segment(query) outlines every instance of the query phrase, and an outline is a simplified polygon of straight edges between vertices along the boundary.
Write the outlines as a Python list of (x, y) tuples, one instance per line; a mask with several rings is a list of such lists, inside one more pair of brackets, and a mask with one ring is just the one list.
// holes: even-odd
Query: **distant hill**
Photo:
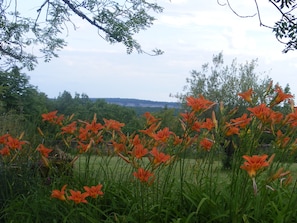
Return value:
[(179, 109), (181, 106), (181, 104), (177, 102), (163, 102), (146, 100), (136, 99), (118, 98), (91, 98), (91, 100), (96, 100), (101, 99), (106, 101), (107, 103), (112, 104), (116, 104), (121, 106), (130, 107), (138, 107), (157, 108), (170, 108)]

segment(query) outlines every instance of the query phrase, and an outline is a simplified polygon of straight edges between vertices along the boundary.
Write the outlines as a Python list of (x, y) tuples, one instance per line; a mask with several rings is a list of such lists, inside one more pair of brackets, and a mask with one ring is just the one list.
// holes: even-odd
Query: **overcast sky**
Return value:
[[(65, 36), (68, 45), (59, 54), (59, 58), (55, 58), (49, 63), (40, 62), (34, 71), (26, 73), (31, 77), (30, 82), (51, 98), (56, 97), (65, 90), (71, 93), (84, 93), (91, 97), (101, 98), (106, 97), (131, 98), (145, 99), (157, 101), (177, 101), (169, 96), (170, 93), (182, 92), (183, 87), (186, 83), (186, 78), (190, 76), (190, 70), (200, 70), (202, 64), (211, 61), (213, 55), (222, 51), (227, 65), (235, 58), (241, 63), (258, 58), (259, 66), (257, 72), (264, 73), (283, 86), (289, 83), (292, 93), (297, 95), (297, 51), (285, 54), (281, 52), (284, 46), (276, 40), (271, 30), (259, 26), (258, 17), (242, 19), (233, 14), (228, 7), (220, 6), (216, 0), (162, 0), (157, 2), (164, 7), (164, 12), (157, 15), (157, 20), (152, 28), (141, 32), (137, 37), (144, 50), (150, 51), (155, 48), (159, 48), (165, 51), (164, 55), (154, 57), (143, 54), (134, 53), (130, 55), (126, 54), (125, 47), (119, 44), (110, 45), (97, 35), (96, 30), (79, 19), (77, 21), (78, 30), (74, 31), (69, 27), (71, 33)], [(253, 1), (247, 0), (228, 0), (240, 15), (251, 15), (257, 12)], [(262, 19), (265, 24), (272, 25), (279, 17), (272, 5), (259, 1)], [(223, 4), (225, 0), (219, 0)]]

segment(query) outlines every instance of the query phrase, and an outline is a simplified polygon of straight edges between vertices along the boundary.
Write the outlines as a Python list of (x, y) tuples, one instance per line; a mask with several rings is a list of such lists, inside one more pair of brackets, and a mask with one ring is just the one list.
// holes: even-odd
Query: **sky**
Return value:
[[(162, 49), (165, 53), (160, 56), (151, 56), (135, 52), (128, 55), (124, 46), (120, 44), (111, 45), (99, 37), (96, 30), (79, 18), (75, 19), (78, 30), (73, 30), (69, 25), (69, 33), (63, 34), (68, 45), (59, 52), (59, 56), (48, 63), (40, 62), (34, 71), (26, 72), (30, 79), (30, 83), (38, 87), (40, 91), (45, 93), (51, 98), (57, 97), (65, 90), (71, 93), (87, 94), (91, 98), (133, 98), (157, 101), (178, 101), (169, 94), (181, 93), (192, 70), (200, 71), (202, 65), (212, 60), (213, 55), (223, 52), (225, 64), (231, 64), (232, 59), (237, 58), (238, 63), (244, 63), (253, 59), (258, 59), (257, 74), (262, 75), (267, 75), (284, 87), (286, 83), (290, 85), (292, 94), (297, 95), (297, 51), (291, 51), (286, 54), (282, 53), (284, 46), (278, 42), (270, 29), (260, 27), (258, 17), (241, 18), (237, 16), (226, 6), (220, 6), (216, 0), (158, 0), (157, 3), (164, 7), (164, 12), (156, 15), (157, 19), (152, 27), (136, 35), (136, 39), (140, 42), (144, 50), (149, 51), (156, 48)], [(258, 1), (263, 24), (272, 26), (279, 17), (278, 13), (268, 1)], [(256, 8), (253, 1), (247, 0), (228, 0), (238, 14), (246, 16), (256, 14)], [(226, 4), (225, 0), (220, 0), (220, 4)], [(29, 12), (37, 8), (28, 8)]]

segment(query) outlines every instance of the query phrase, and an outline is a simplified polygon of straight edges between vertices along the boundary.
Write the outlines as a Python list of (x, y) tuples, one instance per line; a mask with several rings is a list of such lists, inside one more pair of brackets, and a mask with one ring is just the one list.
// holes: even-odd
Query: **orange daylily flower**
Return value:
[(191, 125), (192, 130), (199, 132), (201, 131), (201, 127), (202, 127), (201, 123), (199, 121), (195, 121), (192, 126)]
[(79, 191), (70, 190), (70, 192), (71, 196), (68, 196), (68, 200), (72, 200), (73, 201), (77, 204), (82, 203), (88, 203), (86, 199), (85, 198), (89, 196), (89, 193), (87, 192), (81, 193), (83, 192)]
[(181, 119), (186, 123), (191, 124), (195, 121), (196, 115), (195, 117), (195, 112), (193, 111), (191, 112), (182, 113), (179, 115), (183, 118)]
[(154, 134), (155, 136), (155, 131), (158, 129), (159, 125), (153, 124), (149, 126), (150, 127), (144, 130), (139, 130), (139, 132), (143, 133), (151, 137), (153, 137)]
[(250, 123), (251, 119), (252, 118), (248, 118), (248, 116), (246, 113), (244, 114), (240, 117), (233, 119), (230, 120), (230, 122), (231, 122), (235, 125), (241, 127), (239, 128), (244, 128)]
[(265, 155), (255, 155), (251, 156), (245, 155), (242, 157), (246, 160), (242, 166), (240, 166), (240, 168), (246, 170), (250, 177), (253, 178), (255, 177), (258, 171), (265, 167), (269, 166), (269, 164), (266, 160), (268, 156), (269, 155), (263, 154)]
[(214, 121), (213, 123), (212, 119), (208, 118), (206, 118), (206, 121), (201, 124), (201, 128), (204, 128), (210, 131), (210, 130), (214, 128), (215, 126)]
[(145, 112), (144, 115), (147, 121), (147, 124), (150, 125), (157, 123), (160, 119), (159, 118), (155, 118), (150, 112)]
[(294, 112), (291, 113), (287, 115), (285, 120), (287, 120), (284, 122), (288, 123), (291, 127), (297, 127), (297, 108), (294, 108)]
[(277, 93), (276, 97), (274, 98), (270, 105), (270, 107), (272, 107), (288, 99), (293, 98), (293, 95), (289, 94), (285, 94), (279, 86), (278, 87), (277, 85), (275, 90)]
[(75, 121), (61, 128), (62, 131), (61, 134), (73, 134), (76, 130), (76, 124), (77, 124)]
[(237, 94), (244, 99), (246, 101), (250, 103), (252, 102), (252, 95), (254, 91), (250, 88), (250, 89), (244, 92)]
[(178, 145), (182, 143), (183, 139), (182, 139), (178, 136), (174, 134), (174, 143), (172, 144), (177, 145)]
[(118, 143), (114, 141), (112, 141), (112, 143), (114, 150), (116, 153), (121, 153), (119, 152), (125, 151), (126, 145), (122, 143)]
[(9, 156), (10, 154), (10, 149), (6, 146), (0, 150), (0, 154), (3, 156)]
[(203, 138), (200, 142), (200, 145), (204, 150), (209, 151), (213, 145), (213, 142), (207, 138)]
[(62, 121), (64, 120), (64, 115), (61, 115), (57, 117), (54, 123), (55, 124), (62, 125)]
[(65, 201), (66, 199), (65, 194), (65, 190), (67, 186), (68, 185), (64, 185), (61, 190), (53, 190), (51, 196), (52, 198), (56, 198), (60, 200)]
[(196, 98), (192, 96), (186, 98), (187, 104), (187, 105), (191, 107), (193, 111), (197, 112), (204, 111), (212, 107), (215, 103), (206, 99), (201, 95), (197, 98)]
[(93, 143), (92, 139), (88, 144), (86, 144), (82, 142), (78, 141), (78, 145), (77, 146), (79, 150), (79, 153), (83, 153), (88, 151), (91, 147)]
[(270, 117), (271, 122), (274, 123), (281, 123), (283, 120), (283, 114), (280, 112), (275, 111), (271, 110)]
[(87, 129), (80, 127), (79, 130), (79, 135), (78, 136), (79, 140), (83, 141), (87, 140), (90, 136), (90, 134)]
[(42, 119), (43, 121), (47, 121), (54, 124), (61, 124), (64, 119), (64, 115), (57, 116), (57, 112), (59, 111), (56, 110), (45, 114), (40, 115), (42, 116)]
[(141, 144), (137, 144), (139, 145), (134, 146), (134, 148), (132, 152), (133, 156), (137, 158), (138, 159), (140, 159), (144, 156), (148, 154), (148, 149), (144, 148), (145, 147)]
[(42, 116), (42, 120), (45, 121), (47, 121), (52, 122), (57, 119), (58, 115), (57, 117), (57, 113), (58, 111), (56, 110), (45, 114), (40, 115)]
[(247, 110), (248, 110), (256, 117), (263, 122), (266, 123), (270, 121), (271, 121), (271, 112), (272, 110), (265, 105), (267, 104), (263, 104), (263, 103), (255, 107), (251, 108), (247, 108)]
[(85, 129), (88, 131), (90, 131), (94, 133), (95, 134), (97, 134), (99, 130), (100, 132), (101, 128), (102, 130), (104, 126), (102, 124), (98, 123), (97, 122), (96, 114), (95, 114), (93, 119), (91, 123), (86, 123)]
[(83, 187), (86, 192), (88, 195), (89, 196), (93, 198), (97, 198), (99, 196), (103, 196), (104, 193), (103, 193), (101, 189), (102, 189), (103, 185), (101, 184), (96, 185), (98, 186), (90, 186), (92, 187), (85, 186)]
[(229, 123), (226, 123), (226, 136), (237, 135), (238, 135), (240, 131), (239, 127), (236, 126)]
[(50, 154), (53, 150), (54, 149), (49, 149), (47, 148), (42, 144), (40, 144), (36, 150), (40, 152), (42, 156), (47, 157), (49, 156), (49, 152)]
[(133, 139), (132, 142), (133, 145), (136, 146), (140, 144), (141, 144), (141, 139), (140, 141), (139, 136), (140, 135), (136, 134)]
[(154, 179), (152, 177), (155, 175), (152, 172), (145, 170), (142, 168), (138, 168), (138, 171), (133, 173), (134, 177), (138, 178), (141, 182), (148, 183), (149, 183), (149, 184), (153, 182)]
[(109, 119), (111, 120), (103, 119), (105, 124), (105, 127), (109, 130), (111, 130), (120, 131), (123, 126), (125, 126), (125, 124), (123, 123), (121, 123), (115, 120)]
[(169, 138), (172, 133), (173, 135), (173, 132), (169, 131), (169, 129), (170, 128), (166, 127), (162, 130), (160, 130), (155, 134), (153, 134), (153, 138), (157, 141), (166, 142)]
[(7, 138), (7, 140), (5, 144), (10, 148), (8, 149), (17, 149), (21, 150), (22, 149), (22, 145), (26, 143), (23, 141), (18, 140), (20, 139), (14, 138), (9, 135)]
[(151, 153), (154, 157), (154, 164), (166, 163), (170, 158), (170, 155), (167, 155), (163, 153), (158, 151), (156, 147), (154, 147), (151, 152)]

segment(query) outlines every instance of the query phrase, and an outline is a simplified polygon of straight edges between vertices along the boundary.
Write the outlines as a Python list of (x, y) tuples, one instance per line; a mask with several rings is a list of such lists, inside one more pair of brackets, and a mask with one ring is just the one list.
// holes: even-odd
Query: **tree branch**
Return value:
[(62, 0), (74, 13), (83, 19), (87, 20), (89, 23), (99, 29), (112, 36), (110, 32), (101, 26), (97, 24), (94, 20), (92, 20), (83, 13), (77, 9), (76, 8), (73, 4), (71, 4), (69, 0)]
[(231, 6), (229, 2), (229, 0), (226, 0), (228, 6), (232, 12), (236, 15), (241, 18), (245, 18), (254, 17), (256, 14), (248, 16), (242, 16), (237, 13)]
[(282, 15), (284, 17), (291, 23), (295, 24), (293, 20), (288, 17), (287, 14), (282, 11), (273, 1), (269, 0), (269, 2), (273, 4)]
[(256, 7), (259, 21), (260, 22), (260, 26), (263, 26), (267, 28), (273, 29), (273, 27), (268, 26), (262, 23), (260, 12), (258, 5), (257, 0), (254, 0), (255, 2)]

